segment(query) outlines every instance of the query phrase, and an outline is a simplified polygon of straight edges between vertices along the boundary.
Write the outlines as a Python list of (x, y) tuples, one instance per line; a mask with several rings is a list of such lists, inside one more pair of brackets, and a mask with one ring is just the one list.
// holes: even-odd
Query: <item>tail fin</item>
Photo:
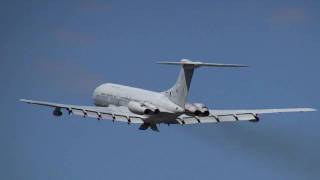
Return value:
[(181, 65), (182, 67), (179, 74), (176, 84), (168, 90), (163, 92), (171, 101), (180, 106), (184, 108), (189, 90), (194, 70), (194, 69), (202, 66), (213, 67), (248, 67), (244, 65), (230, 64), (225, 64), (209, 63), (195, 62), (185, 59), (183, 59), (179, 62), (167, 62), (169, 61), (162, 62), (158, 62), (158, 64), (177, 65)]

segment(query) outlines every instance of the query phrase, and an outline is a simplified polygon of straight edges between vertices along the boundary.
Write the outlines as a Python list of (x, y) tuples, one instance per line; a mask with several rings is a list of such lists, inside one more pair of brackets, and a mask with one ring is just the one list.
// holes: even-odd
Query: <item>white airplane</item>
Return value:
[(211, 123), (239, 121), (246, 120), (252, 122), (259, 122), (259, 114), (274, 113), (297, 112), (303, 112), (316, 111), (315, 109), (309, 108), (272, 109), (235, 110), (219, 110), (215, 109), (211, 110), (207, 108), (204, 104), (198, 103), (187, 103), (186, 101), (193, 74), (195, 69), (201, 67), (248, 67), (244, 65), (194, 62), (183, 58), (180, 62), (158, 62), (159, 64), (176, 65), (181, 65), (182, 67), (176, 83), (172, 88), (162, 92), (155, 92), (137, 88), (115, 84), (108, 83), (98, 86), (93, 93), (93, 101), (96, 106), (82, 106), (30, 100), (20, 99), (20, 101), (32, 104), (47, 106), (53, 108), (53, 115), (58, 116), (62, 115), (62, 109), (66, 110), (70, 114), (79, 115), (85, 117), (97, 118), (99, 120), (104, 119), (129, 123), (134, 123), (141, 124), (139, 130), (145, 130), (149, 128), (155, 131), (159, 131), (157, 125), (162, 123), (167, 124), (178, 124), (182, 125), (204, 123)]

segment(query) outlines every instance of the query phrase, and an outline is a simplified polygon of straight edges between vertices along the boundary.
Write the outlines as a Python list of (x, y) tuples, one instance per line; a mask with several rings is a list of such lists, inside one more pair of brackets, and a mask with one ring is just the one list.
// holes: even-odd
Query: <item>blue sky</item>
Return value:
[(160, 126), (161, 133), (138, 131), (138, 126), (65, 116), (59, 119), (53, 117), (50, 109), (21, 104), (17, 99), (26, 98), (76, 104), (92, 104), (91, 96), (94, 88), (104, 82), (119, 83), (159, 91), (170, 87), (176, 79), (179, 68), (155, 65), (155, 61), (186, 58), (211, 62), (248, 64), (250, 69), (200, 69), (196, 71), (192, 84), (189, 100), (193, 102), (202, 102), (212, 108), (257, 108), (312, 107), (320, 109), (319, 99), (320, 5), (317, 1), (288, 0), (278, 1), (101, 1), (14, 1), (0, 1), (0, 50), (1, 108), (0, 135), (0, 179), (136, 179), (288, 179), (317, 179), (320, 175), (319, 113), (269, 115), (263, 117), (260, 123), (237, 123), (183, 126)]

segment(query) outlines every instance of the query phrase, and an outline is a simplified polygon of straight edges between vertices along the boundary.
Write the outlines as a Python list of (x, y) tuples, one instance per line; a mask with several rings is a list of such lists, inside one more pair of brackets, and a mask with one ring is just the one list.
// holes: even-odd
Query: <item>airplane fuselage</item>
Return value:
[(180, 113), (184, 113), (184, 108), (177, 105), (168, 99), (168, 97), (161, 93), (132, 87), (122, 85), (107, 83), (99, 86), (94, 90), (93, 97), (93, 101), (96, 106), (107, 107), (111, 105), (116, 106), (128, 106), (129, 102), (149, 103), (159, 108), (160, 108), (161, 112)]

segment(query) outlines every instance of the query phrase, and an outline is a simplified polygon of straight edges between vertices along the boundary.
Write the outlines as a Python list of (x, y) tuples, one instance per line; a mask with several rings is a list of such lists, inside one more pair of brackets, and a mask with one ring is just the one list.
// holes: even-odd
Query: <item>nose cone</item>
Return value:
[(92, 96), (93, 103), (97, 106), (98, 104), (98, 98), (100, 87), (99, 85), (96, 89), (95, 87), (95, 91), (94, 89)]
[(95, 90), (93, 92), (92, 97), (93, 101), (96, 106), (100, 106), (103, 105), (103, 99), (100, 97), (103, 92), (106, 91), (107, 87), (107, 84), (103, 84), (95, 88)]
[(99, 85), (101, 86), (96, 87), (93, 93), (93, 97), (95, 97), (100, 94), (104, 92), (108, 92), (109, 90), (110, 84), (108, 83), (104, 84)]
[(98, 94), (99, 94), (100, 91), (101, 93), (101, 85), (97, 87), (96, 87), (94, 91), (93, 90), (92, 98), (95, 102), (95, 98), (96, 99)]

